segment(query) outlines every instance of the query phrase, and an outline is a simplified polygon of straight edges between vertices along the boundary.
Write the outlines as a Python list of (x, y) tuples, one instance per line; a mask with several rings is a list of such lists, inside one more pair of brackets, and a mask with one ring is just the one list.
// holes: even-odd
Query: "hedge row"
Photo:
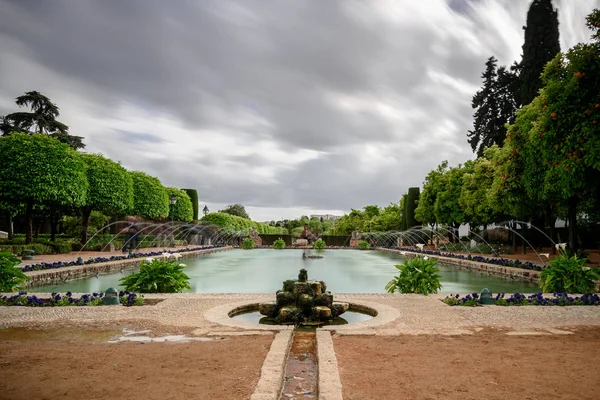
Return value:
[(287, 229), (279, 227), (274, 227), (236, 216), (225, 213), (217, 212), (208, 214), (201, 219), (201, 221), (210, 224), (237, 231), (243, 231), (247, 233), (251, 231), (254, 226), (259, 234), (287, 234)]

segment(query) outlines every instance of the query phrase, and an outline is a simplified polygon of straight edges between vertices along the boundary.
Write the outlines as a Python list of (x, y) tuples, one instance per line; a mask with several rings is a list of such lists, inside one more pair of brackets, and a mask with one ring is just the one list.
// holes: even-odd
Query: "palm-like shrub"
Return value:
[(10, 292), (18, 290), (27, 280), (31, 279), (21, 271), (22, 270), (16, 266), (20, 264), (19, 259), (9, 252), (0, 252), (0, 292)]
[(323, 249), (326, 245), (325, 241), (321, 240), (323, 239), (319, 239), (313, 243), (313, 248), (319, 250)]
[(255, 248), (255, 244), (252, 238), (247, 238), (242, 241), (241, 246), (244, 249), (253, 249)]
[(275, 240), (273, 244), (273, 248), (276, 249), (284, 249), (286, 245), (285, 246), (285, 242), (283, 239), (279, 238), (280, 239)]
[(586, 266), (587, 259), (574, 256), (569, 257), (565, 253), (557, 257), (549, 263), (550, 267), (543, 269), (539, 276), (539, 284), (543, 293), (563, 292), (570, 293), (582, 293), (595, 292), (596, 286), (595, 281), (599, 279), (598, 272)]
[(151, 262), (143, 261), (139, 272), (131, 274), (120, 279), (120, 283), (124, 286), (126, 291), (144, 293), (179, 293), (186, 289), (190, 289), (189, 278), (183, 271), (185, 264), (179, 264), (175, 261), (153, 260)]
[(395, 265), (399, 271), (399, 275), (386, 284), (386, 289), (388, 293), (400, 292), (401, 293), (415, 293), (427, 295), (431, 293), (436, 293), (442, 287), (439, 281), (441, 276), (437, 274), (440, 270), (436, 267), (437, 260), (426, 257), (417, 257), (407, 260), (401, 265)]

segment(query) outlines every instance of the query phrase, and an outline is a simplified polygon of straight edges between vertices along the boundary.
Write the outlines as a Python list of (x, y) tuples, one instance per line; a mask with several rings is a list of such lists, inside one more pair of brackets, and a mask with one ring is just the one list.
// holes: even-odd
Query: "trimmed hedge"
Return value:
[(406, 225), (407, 230), (413, 227), (413, 226), (417, 226), (421, 225), (415, 218), (415, 211), (420, 195), (420, 189), (417, 187), (410, 187), (408, 191), (405, 203)]
[(287, 234), (287, 228), (274, 227), (236, 216), (221, 212), (209, 213), (201, 219), (201, 221), (210, 224), (237, 231), (243, 231), (249, 233), (254, 226), (259, 234)]
[(192, 203), (193, 211), (193, 220), (196, 221), (198, 220), (199, 211), (198, 200), (198, 195), (197, 190), (193, 189), (180, 189), (187, 193)]
[(44, 244), (37, 243), (33, 243), (28, 245), (23, 244), (15, 245), (0, 245), (0, 252), (7, 251), (18, 256), (22, 256), (23, 250), (30, 249), (35, 251), (35, 255), (39, 255), (54, 254), (54, 249)]
[(12, 240), (0, 240), (0, 251), (8, 251), (17, 255), (21, 255), (23, 250), (28, 249), (34, 250), (36, 255), (55, 254), (66, 254), (72, 252), (72, 242), (63, 240), (61, 241), (52, 241), (45, 239), (33, 239), (33, 244), (25, 245), (25, 238), (16, 238)]

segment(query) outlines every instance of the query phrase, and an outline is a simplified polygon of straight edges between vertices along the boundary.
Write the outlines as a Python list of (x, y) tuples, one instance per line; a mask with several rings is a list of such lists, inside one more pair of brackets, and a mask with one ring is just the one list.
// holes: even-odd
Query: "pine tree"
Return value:
[(516, 112), (518, 108), (514, 97), (518, 87), (518, 80), (517, 75), (511, 71), (514, 71), (514, 67), (509, 71), (503, 66), (498, 68), (496, 86), (496, 101), (498, 102), (499, 114), (499, 121), (501, 126), (495, 137), (494, 143), (502, 146), (506, 137), (506, 132), (507, 130), (505, 126), (508, 123), (513, 123), (516, 117)]
[(519, 84), (519, 90), (516, 97), (518, 105), (527, 105), (537, 96), (542, 84), (540, 77), (546, 64), (551, 60), (560, 52), (558, 18), (557, 12), (553, 7), (551, 0), (534, 0), (529, 9), (527, 16), (526, 25), (523, 29), (525, 30), (525, 37), (522, 60), (520, 64)]
[(17, 112), (9, 114), (5, 116), (0, 116), (0, 130), (3, 135), (8, 135), (14, 132), (22, 132), (30, 134), (44, 134), (54, 138), (61, 142), (69, 145), (74, 149), (84, 149), (83, 137), (70, 135), (68, 132), (68, 126), (58, 121), (59, 109), (48, 97), (36, 91), (30, 91), (16, 98), (16, 104), (20, 107), (30, 107), (32, 112)]
[(474, 115), (474, 130), (468, 133), (468, 141), (478, 157), (482, 157), (484, 149), (495, 144), (502, 146), (506, 137), (506, 124), (514, 121), (516, 112), (515, 93), (517, 82), (516, 75), (502, 66), (496, 69), (497, 60), (493, 55), (486, 63), (486, 69), (482, 76), (484, 81), (482, 89), (475, 94), (472, 100), (472, 108), (477, 109)]
[(477, 110), (474, 115), (474, 130), (468, 133), (468, 140), (473, 150), (478, 156), (482, 155), (485, 148), (490, 146), (494, 143), (493, 138), (496, 127), (498, 113), (498, 105), (495, 98), (495, 90), (497, 74), (496, 69), (497, 59), (493, 56), (486, 61), (486, 69), (482, 76), (484, 83), (482, 89), (475, 94), (472, 100), (472, 107)]

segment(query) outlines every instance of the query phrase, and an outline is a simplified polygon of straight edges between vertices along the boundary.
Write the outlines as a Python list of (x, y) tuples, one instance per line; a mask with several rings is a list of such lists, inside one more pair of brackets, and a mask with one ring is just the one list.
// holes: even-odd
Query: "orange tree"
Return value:
[(577, 251), (577, 215), (582, 199), (597, 198), (600, 191), (600, 38), (600, 10), (596, 10), (587, 17), (587, 25), (594, 31), (592, 43), (579, 43), (564, 54), (560, 54), (548, 63), (542, 76), (544, 86), (541, 92), (541, 101), (538, 105), (539, 120), (530, 133), (531, 147), (537, 149), (535, 156), (544, 166), (539, 177), (543, 180), (543, 196), (549, 198), (556, 195), (566, 204), (569, 223), (569, 245), (573, 251)]

